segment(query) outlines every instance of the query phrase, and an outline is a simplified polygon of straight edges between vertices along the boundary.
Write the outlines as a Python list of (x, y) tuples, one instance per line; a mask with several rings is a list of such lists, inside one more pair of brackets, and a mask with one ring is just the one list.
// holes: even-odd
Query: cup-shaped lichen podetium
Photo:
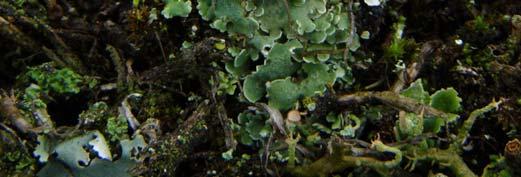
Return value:
[(516, 174), (521, 175), (521, 141), (516, 138), (516, 139), (510, 141), (506, 144), (504, 152), (505, 159), (507, 164), (510, 168), (514, 174)]

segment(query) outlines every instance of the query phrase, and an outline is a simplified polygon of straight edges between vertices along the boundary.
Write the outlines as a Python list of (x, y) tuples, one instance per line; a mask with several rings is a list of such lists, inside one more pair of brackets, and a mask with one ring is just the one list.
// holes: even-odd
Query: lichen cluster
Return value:
[(212, 0), (42, 1), (9, 0), (0, 2), (0, 45), (9, 51), (0, 51), (0, 138), (0, 169), (6, 176), (77, 177), (184, 176), (445, 176), (468, 177), (505, 177), (521, 176), (521, 147), (519, 129), (521, 66), (521, 17), (517, 12), (521, 6), (513, 2), (489, 1), (287, 0)]
[[(236, 0), (224, 1), (200, 0), (197, 4), (197, 9), (202, 18), (210, 22), (212, 27), (230, 35), (232, 41), (228, 41), (231, 45), (226, 49), (235, 60), (226, 63), (226, 70), (243, 81), (243, 95), (249, 102), (257, 102), (267, 97), (270, 106), (283, 110), (287, 110), (293, 107), (300, 99), (322, 93), (328, 85), (332, 85), (339, 81), (349, 85), (351, 80), (350, 75), (350, 68), (343, 62), (345, 59), (344, 50), (357, 50), (358, 35), (350, 33), (350, 24), (346, 4), (335, 1), (329, 2), (321, 0), (287, 1), (240, 1)], [(188, 1), (181, 5), (182, 1), (168, 1), (163, 13), (169, 10), (173, 6), (181, 8), (189, 4)], [(187, 12), (176, 16), (187, 16)], [(163, 14), (168, 18), (171, 16)]]

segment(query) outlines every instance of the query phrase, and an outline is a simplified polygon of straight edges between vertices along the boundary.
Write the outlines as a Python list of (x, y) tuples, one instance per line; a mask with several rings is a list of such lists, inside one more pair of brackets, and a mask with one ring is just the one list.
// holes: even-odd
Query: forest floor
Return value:
[[(358, 45), (354, 50), (336, 48), (328, 53), (342, 53), (339, 66), (346, 66), (347, 79), (328, 85), (317, 94), (302, 96), (289, 108), (275, 109), (271, 101), (275, 93), (251, 102), (244, 79), (252, 75), (233, 75), (226, 65), (237, 58), (230, 48), (246, 43), (247, 35), (233, 35), (229, 23), (225, 32), (201, 14), (198, 4), (211, 3), (213, 9), (219, 9), (226, 2), (248, 2), (261, 3), (255, 0), (244, 1), (192, 0), (188, 16), (167, 17), (160, 12), (171, 3), (185, 3), (185, 0), (146, 1), (90, 0), (5, 0), (0, 2), (0, 135), (0, 171), (8, 176), (46, 176), (57, 174), (91, 177), (102, 175), (103, 168), (113, 176), (349, 176), (443, 176), (521, 176), (521, 131), (521, 34), (521, 0), (388, 0), (377, 6), (368, 6), (369, 0), (337, 1), (345, 7), (352, 7), (346, 12), (352, 24), (347, 32), (356, 33)], [(304, 83), (311, 72), (304, 67), (288, 75), (289, 82)], [(258, 69), (270, 55), (263, 55), (261, 50), (260, 59), (249, 62), (249, 71)], [(308, 51), (296, 50), (291, 56), (298, 67), (306, 65), (300, 58)], [(288, 8), (279, 8), (288, 13), (297, 1), (287, 0)], [(279, 42), (291, 41), (285, 32)], [(338, 60), (328, 59), (325, 63), (331, 66)], [(102, 154), (112, 155), (108, 163)], [(432, 123), (439, 127), (428, 130)], [(307, 107), (310, 99), (314, 108)], [(449, 120), (454, 114), (458, 119)], [(421, 121), (419, 127), (413, 121)]]

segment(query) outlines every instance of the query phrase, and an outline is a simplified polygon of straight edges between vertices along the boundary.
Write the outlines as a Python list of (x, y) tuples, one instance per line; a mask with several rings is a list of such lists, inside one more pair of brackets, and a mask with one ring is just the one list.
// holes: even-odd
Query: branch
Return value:
[[(61, 66), (65, 67), (69, 67), (81, 74), (85, 74), (86, 69), (78, 56), (72, 52), (69, 47), (55, 31), (52, 27), (41, 20), (22, 15), (16, 14), (16, 8), (10, 4), (3, 1), (0, 4), (0, 36), (11, 41), (16, 45), (33, 52), (38, 52), (42, 51), (46, 54), (48, 58), (54, 61)], [(9, 21), (14, 21), (19, 24), (22, 24), (33, 29), (38, 33), (43, 35), (44, 40), (52, 44), (52, 47), (44, 46), (40, 44), (36, 41), (17, 28), (15, 24), (14, 24)]]
[(23, 133), (26, 133), (31, 132), (34, 127), (23, 117), (20, 111), (16, 106), (16, 99), (13, 95), (11, 96), (7, 96), (4, 92), (3, 97), (1, 94), (0, 97), (0, 115), (4, 117), (9, 119), (9, 120), (16, 128), (18, 130)]
[(341, 96), (336, 99), (338, 103), (346, 104), (361, 103), (371, 101), (378, 101), (384, 104), (392, 107), (399, 110), (403, 110), (408, 112), (412, 112), (417, 114), (421, 114), (423, 110), (424, 115), (444, 118), (446, 120), (458, 115), (446, 113), (432, 107), (428, 105), (423, 104), (411, 98), (406, 97), (394, 92), (390, 91), (383, 91), (379, 92), (358, 92), (351, 94), (346, 94)]

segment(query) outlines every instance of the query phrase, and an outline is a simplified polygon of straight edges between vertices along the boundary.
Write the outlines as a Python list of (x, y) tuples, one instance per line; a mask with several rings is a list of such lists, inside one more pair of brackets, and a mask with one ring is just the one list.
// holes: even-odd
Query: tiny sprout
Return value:
[(291, 122), (295, 123), (300, 122), (301, 118), (300, 112), (296, 110), (292, 110), (288, 112), (287, 115), (287, 119)]

